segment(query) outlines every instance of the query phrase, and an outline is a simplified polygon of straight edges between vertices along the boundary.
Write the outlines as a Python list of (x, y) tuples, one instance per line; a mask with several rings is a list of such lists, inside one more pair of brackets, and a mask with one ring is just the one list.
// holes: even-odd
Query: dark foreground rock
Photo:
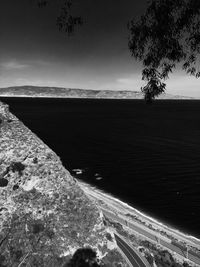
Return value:
[[(0, 267), (42, 266), (46, 267), (63, 266), (77, 249), (81, 247), (89, 246), (96, 250), (98, 257), (108, 259), (110, 254), (116, 253), (116, 247), (115, 242), (108, 241), (106, 237), (107, 231), (103, 224), (102, 217), (98, 209), (88, 198), (79, 187), (76, 181), (63, 166), (58, 156), (50, 149), (12, 114), (9, 111), (7, 106), (0, 102)], [(109, 266), (114, 266), (111, 261)], [(123, 266), (127, 265), (123, 262)]]

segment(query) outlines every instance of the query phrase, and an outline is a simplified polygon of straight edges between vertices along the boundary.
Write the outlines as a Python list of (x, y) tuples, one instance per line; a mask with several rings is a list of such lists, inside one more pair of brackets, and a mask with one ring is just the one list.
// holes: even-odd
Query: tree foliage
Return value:
[(89, 248), (79, 248), (74, 254), (72, 258), (68, 264), (67, 263), (67, 267), (100, 267), (100, 266), (97, 261), (96, 252)]
[(142, 79), (147, 83), (141, 89), (147, 100), (150, 101), (157, 96), (165, 91), (166, 85), (164, 82), (167, 79), (178, 63), (182, 63), (182, 68), (187, 73), (196, 77), (196, 78), (200, 77), (199, 61), (200, 57), (200, 0), (152, 0), (148, 2), (148, 6), (144, 14), (137, 20), (134, 19), (129, 22), (128, 26), (130, 34), (128, 45), (131, 52), (132, 56), (143, 63)]
[[(60, 31), (63, 31), (70, 35), (74, 32), (76, 27), (83, 24), (83, 22), (81, 16), (79, 16), (73, 15), (72, 8), (73, 4), (73, 0), (60, 0), (58, 1), (61, 6), (60, 13), (57, 18), (56, 23)], [(56, 0), (35, 0), (37, 1), (37, 5), (41, 8), (48, 6), (50, 3), (51, 2)]]

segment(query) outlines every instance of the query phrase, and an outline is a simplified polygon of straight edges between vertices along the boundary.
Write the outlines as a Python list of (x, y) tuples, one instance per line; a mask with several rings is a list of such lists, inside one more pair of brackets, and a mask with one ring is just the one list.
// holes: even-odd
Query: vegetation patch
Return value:
[(3, 267), (8, 267), (5, 265), (5, 261), (6, 259), (4, 255), (0, 255), (0, 266)]
[(117, 251), (119, 250), (115, 249), (111, 251), (103, 258), (102, 266), (109, 267), (122, 267), (122, 266), (124, 267), (129, 266), (126, 262), (121, 256), (121, 254)]
[(38, 158), (36, 156), (33, 160), (33, 163), (36, 164), (38, 163)]
[(13, 162), (10, 167), (10, 170), (14, 172), (18, 172), (20, 176), (21, 176), (24, 169), (25, 169), (25, 165), (20, 162)]
[(35, 222), (32, 226), (32, 230), (33, 234), (38, 234), (43, 231), (44, 231), (44, 224), (41, 222)]
[(13, 187), (13, 189), (14, 191), (18, 189), (19, 189), (19, 185), (15, 184)]
[(0, 181), (0, 187), (6, 187), (8, 184), (8, 180), (4, 178), (1, 178)]

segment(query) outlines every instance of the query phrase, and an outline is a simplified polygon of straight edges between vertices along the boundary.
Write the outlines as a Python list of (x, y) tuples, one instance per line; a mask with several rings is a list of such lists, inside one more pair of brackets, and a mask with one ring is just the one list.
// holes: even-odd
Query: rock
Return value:
[(63, 166), (58, 156), (34, 134), (8, 110), (8, 106), (0, 103), (0, 116), (2, 122), (0, 126), (0, 266), (20, 267), (27, 266), (53, 267), (62, 266), (67, 260), (77, 249), (88, 245), (97, 251), (97, 254), (102, 257), (110, 252), (107, 245), (106, 231), (103, 221), (98, 209), (85, 194), (80, 188), (77, 182)]

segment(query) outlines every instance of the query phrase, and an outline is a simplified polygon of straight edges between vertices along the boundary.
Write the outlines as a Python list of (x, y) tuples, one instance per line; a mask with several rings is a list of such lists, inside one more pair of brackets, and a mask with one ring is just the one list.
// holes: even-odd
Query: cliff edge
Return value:
[(63, 166), (58, 156), (9, 111), (8, 106), (0, 102), (0, 266), (17, 266), (41, 266), (47, 267), (63, 266), (66, 262), (77, 249), (81, 247), (89, 246), (96, 250), (98, 255), (101, 259), (107, 257), (110, 251), (116, 251), (116, 245), (114, 240), (110, 241), (107, 238), (107, 230), (104, 226), (102, 216), (98, 209), (80, 188), (77, 182)]

